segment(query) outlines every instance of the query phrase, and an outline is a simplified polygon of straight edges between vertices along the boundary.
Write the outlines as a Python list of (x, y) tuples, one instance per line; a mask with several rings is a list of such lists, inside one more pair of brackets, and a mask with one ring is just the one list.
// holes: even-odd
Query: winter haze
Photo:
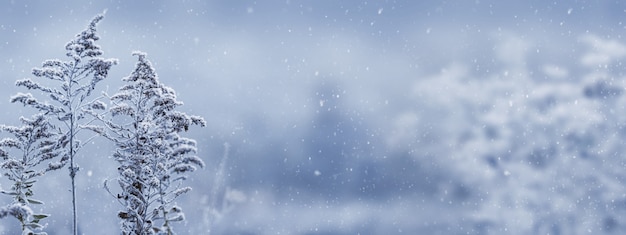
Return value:
[[(9, 96), (25, 90), (14, 85), (16, 80), (32, 76), (30, 71), (47, 59), (64, 57), (64, 45), (85, 27), (93, 16), (106, 10), (106, 17), (98, 26), (105, 57), (119, 58), (119, 62), (96, 90), (114, 93), (136, 63), (130, 52), (140, 50), (148, 54), (162, 83), (176, 90), (184, 112), (204, 117), (208, 125), (182, 134), (198, 140), (199, 155), (208, 166), (191, 174), (186, 183), (194, 188), (177, 202), (186, 213), (186, 222), (173, 225), (179, 234), (394, 234), (623, 234), (626, 230), (626, 101), (624, 72), (626, 3), (615, 1), (360, 1), (278, 1), (68, 1), (49, 3), (38, 1), (0, 1), (0, 100), (0, 122), (15, 125), (21, 115), (29, 116), (33, 110), (9, 102)], [(119, 234), (118, 202), (102, 188), (104, 180), (116, 177), (116, 163), (110, 156), (114, 146), (100, 138), (78, 155), (79, 228), (83, 234)], [(69, 234), (72, 224), (68, 172), (64, 169), (47, 174), (33, 191), (47, 203), (39, 208), (51, 214), (45, 231), (51, 234)], [(0, 233), (15, 234), (20, 228), (15, 218), (0, 219)], [(3, 206), (12, 198), (2, 195)], [(2, 188), (11, 186), (0, 180)]]

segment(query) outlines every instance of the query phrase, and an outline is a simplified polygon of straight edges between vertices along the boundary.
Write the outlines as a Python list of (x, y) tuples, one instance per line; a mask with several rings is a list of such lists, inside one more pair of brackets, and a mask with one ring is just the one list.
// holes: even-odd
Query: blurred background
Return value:
[[(163, 83), (177, 90), (182, 112), (203, 116), (209, 125), (183, 134), (198, 141), (199, 155), (208, 166), (192, 174), (187, 182), (194, 190), (177, 201), (186, 214), (186, 221), (175, 225), (178, 234), (622, 234), (626, 231), (626, 144), (626, 101), (624, 76), (626, 1), (414, 1), (406, 0), (356, 1), (306, 0), (238, 1), (0, 1), (0, 83), (0, 122), (17, 126), (20, 115), (29, 116), (33, 111), (9, 102), (9, 96), (26, 90), (14, 86), (14, 80), (31, 77), (30, 70), (49, 58), (65, 59), (65, 44), (86, 27), (92, 17), (106, 10), (106, 17), (98, 26), (105, 57), (118, 58), (120, 62), (98, 89), (112, 93), (122, 84), (120, 80), (131, 72), (136, 60), (130, 53), (135, 50), (146, 51)], [(104, 180), (116, 177), (116, 162), (109, 157), (114, 147), (103, 139), (95, 139), (78, 157), (79, 228), (83, 234), (119, 234), (118, 204), (102, 187)], [(33, 208), (52, 215), (46, 220), (48, 234), (70, 234), (71, 224), (71, 198), (68, 172), (64, 169), (49, 174), (35, 185), (35, 197), (47, 203)], [(0, 219), (0, 234), (19, 234), (19, 222), (13, 218)], [(2, 189), (10, 187), (5, 178), (0, 180)], [(0, 202), (9, 203), (12, 199), (4, 195)]]

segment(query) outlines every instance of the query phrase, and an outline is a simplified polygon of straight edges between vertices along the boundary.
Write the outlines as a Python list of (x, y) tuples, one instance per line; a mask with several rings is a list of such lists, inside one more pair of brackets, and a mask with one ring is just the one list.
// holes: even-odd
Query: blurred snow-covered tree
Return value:
[[(414, 90), (420, 110), (411, 112), (411, 122), (398, 118), (404, 129), (409, 130), (404, 137), (396, 135), (389, 145), (408, 146), (415, 152), (413, 157), (418, 161), (438, 166), (446, 173), (450, 183), (440, 185), (440, 199), (465, 210), (459, 221), (472, 220), (475, 226), (466, 230), (478, 234), (499, 234), (513, 231), (524, 234), (579, 234), (591, 232), (606, 234), (623, 234), (626, 229), (626, 219), (621, 215), (626, 212), (626, 188), (622, 186), (626, 176), (622, 171), (626, 163), (623, 159), (626, 119), (626, 98), (624, 91), (626, 80), (622, 75), (595, 65), (588, 71), (575, 78), (537, 79), (522, 69), (515, 76), (498, 74), (478, 79), (472, 78), (471, 73), (462, 66), (453, 66), (434, 77), (417, 82)], [(455, 193), (460, 187), (467, 190), (462, 196)]]
[[(121, 227), (123, 234), (173, 234), (172, 222), (183, 221), (184, 215), (179, 207), (173, 202), (181, 195), (191, 190), (191, 187), (183, 187), (181, 182), (187, 178), (186, 173), (195, 171), (197, 167), (204, 167), (204, 163), (196, 154), (196, 141), (182, 137), (178, 133), (188, 130), (192, 125), (206, 126), (203, 118), (186, 114), (175, 110), (184, 103), (176, 101), (176, 95), (173, 89), (161, 84), (155, 71), (145, 53), (136, 52), (132, 54), (138, 57), (138, 61), (133, 72), (122, 80), (128, 83), (121, 87), (118, 92), (110, 97), (113, 106), (109, 109), (111, 118), (92, 113), (105, 122), (104, 128), (91, 125), (91, 129), (104, 136), (116, 144), (117, 149), (113, 156), (119, 163), (119, 173), (118, 182), (122, 192), (114, 194), (105, 182), (105, 187), (120, 203), (125, 208), (117, 214), (121, 220)], [(160, 226), (156, 225), (157, 220), (164, 223)]]
[[(37, 99), (30, 93), (19, 93), (11, 98), (11, 102), (19, 102), (26, 106), (30, 106), (50, 117), (54, 117), (58, 123), (53, 124), (62, 131), (58, 141), (63, 150), (62, 155), (69, 160), (69, 173), (71, 181), (73, 220), (73, 233), (77, 235), (77, 217), (75, 177), (79, 169), (75, 161), (76, 155), (86, 141), (80, 142), (78, 135), (83, 126), (93, 121), (83, 114), (85, 109), (98, 106), (93, 106), (90, 97), (97, 84), (106, 78), (111, 67), (117, 63), (117, 59), (106, 59), (101, 57), (103, 53), (96, 41), (100, 39), (96, 32), (96, 26), (104, 17), (101, 13), (93, 18), (87, 28), (65, 45), (67, 60), (52, 59), (44, 61), (42, 68), (34, 68), (32, 73), (35, 77), (50, 80), (42, 83), (28, 78), (16, 81), (16, 85), (24, 87), (30, 90), (35, 90), (46, 95), (45, 99)], [(54, 83), (58, 84), (56, 86), (48, 85)]]

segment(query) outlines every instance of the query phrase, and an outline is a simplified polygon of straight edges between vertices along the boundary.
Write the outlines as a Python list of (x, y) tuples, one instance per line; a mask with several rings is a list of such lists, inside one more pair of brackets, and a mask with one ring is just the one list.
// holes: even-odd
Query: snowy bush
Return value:
[(124, 208), (118, 213), (123, 234), (173, 234), (172, 223), (185, 220), (182, 211), (174, 202), (181, 195), (191, 190), (191, 187), (182, 187), (182, 181), (186, 179), (186, 173), (193, 172), (198, 167), (204, 167), (204, 163), (196, 154), (196, 141), (182, 137), (178, 134), (193, 125), (205, 126), (205, 122), (201, 117), (188, 115), (175, 110), (182, 102), (177, 101), (174, 90), (160, 83), (157, 75), (144, 53), (135, 51), (134, 55), (138, 57), (138, 62), (133, 72), (122, 80), (128, 83), (121, 87), (118, 92), (110, 97), (112, 104), (108, 117), (92, 113), (105, 123), (105, 129), (94, 127), (90, 128), (115, 143), (117, 148), (113, 156), (119, 163), (117, 181), (122, 192), (114, 194), (105, 181), (105, 187), (119, 202)]
[(19, 102), (26, 106), (31, 106), (52, 119), (53, 117), (57, 122), (56, 127), (60, 129), (62, 133), (58, 136), (58, 143), (64, 150), (60, 153), (63, 159), (68, 159), (71, 182), (73, 211), (73, 232), (77, 234), (76, 201), (75, 177), (79, 168), (75, 162), (75, 157), (82, 145), (77, 136), (82, 126), (92, 121), (85, 116), (83, 111), (88, 108), (101, 107), (94, 104), (88, 99), (98, 83), (106, 78), (111, 67), (118, 62), (114, 59), (106, 59), (100, 57), (103, 53), (99, 45), (94, 43), (100, 38), (96, 33), (96, 25), (105, 17), (101, 14), (93, 18), (87, 28), (65, 45), (67, 60), (52, 59), (44, 61), (42, 67), (33, 69), (32, 74), (36, 77), (54, 82), (57, 86), (47, 86), (28, 78), (16, 81), (16, 85), (45, 94), (45, 99), (36, 99), (31, 93), (19, 93), (11, 98), (11, 102)]
[(0, 130), (13, 136), (5, 138), (0, 141), (0, 157), (2, 161), (0, 168), (2, 175), (13, 183), (10, 191), (1, 191), (2, 193), (13, 197), (13, 202), (9, 205), (0, 209), (0, 218), (10, 215), (18, 219), (22, 226), (22, 230), (24, 234), (46, 234), (42, 232), (36, 233), (32, 232), (43, 229), (43, 225), (39, 224), (41, 219), (48, 217), (46, 214), (35, 213), (31, 210), (30, 205), (44, 204), (42, 201), (32, 198), (34, 194), (33, 187), (39, 177), (43, 176), (47, 172), (59, 169), (67, 163), (67, 155), (57, 159), (61, 155), (57, 147), (57, 143), (56, 139), (59, 134), (54, 129), (43, 114), (37, 114), (31, 119), (21, 117), (22, 126), (18, 127), (1, 125)]

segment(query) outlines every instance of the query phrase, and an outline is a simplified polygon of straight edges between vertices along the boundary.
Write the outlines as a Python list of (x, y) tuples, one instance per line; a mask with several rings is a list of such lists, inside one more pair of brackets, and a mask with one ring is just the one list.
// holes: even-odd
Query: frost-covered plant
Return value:
[[(73, 219), (73, 233), (77, 234), (77, 222), (75, 177), (79, 169), (75, 161), (75, 157), (78, 151), (82, 146), (77, 136), (82, 126), (88, 124), (91, 120), (85, 117), (83, 110), (89, 107), (94, 107), (88, 98), (98, 83), (107, 77), (108, 71), (118, 61), (114, 59), (105, 59), (100, 56), (104, 53), (96, 42), (100, 38), (96, 33), (96, 25), (103, 19), (104, 15), (100, 14), (93, 18), (88, 27), (65, 45), (67, 60), (52, 59), (44, 61), (41, 68), (34, 68), (32, 72), (35, 77), (52, 81), (57, 86), (46, 86), (28, 78), (17, 81), (15, 85), (25, 87), (30, 90), (36, 90), (46, 95), (45, 99), (39, 100), (29, 93), (19, 93), (12, 97), (11, 101), (21, 103), (35, 108), (60, 122), (58, 126), (63, 132), (58, 142), (63, 148), (63, 157), (69, 159), (69, 173), (71, 181)], [(47, 82), (44, 84), (53, 84)]]
[(36, 114), (31, 119), (21, 118), (22, 126), (18, 127), (1, 125), (0, 130), (13, 136), (5, 138), (0, 141), (0, 157), (2, 161), (0, 168), (4, 177), (13, 182), (11, 190), (7, 191), (1, 191), (2, 193), (13, 197), (13, 202), (9, 205), (0, 209), (0, 218), (10, 215), (16, 218), (21, 222), (23, 234), (46, 234), (43, 232), (34, 233), (34, 231), (43, 229), (43, 225), (38, 222), (49, 215), (45, 214), (36, 214), (32, 212), (30, 205), (35, 204), (43, 204), (43, 202), (32, 198), (34, 194), (32, 188), (39, 177), (50, 171), (62, 168), (67, 162), (67, 156), (62, 156), (60, 160), (54, 159), (62, 155), (57, 150), (57, 133), (46, 117), (42, 114)]
[[(175, 110), (182, 102), (177, 101), (175, 90), (160, 83), (157, 75), (151, 64), (146, 58), (146, 53), (136, 52), (132, 54), (138, 57), (138, 62), (133, 72), (122, 80), (128, 83), (121, 87), (118, 92), (110, 97), (112, 104), (109, 118), (99, 117), (104, 121), (106, 130), (95, 127), (91, 128), (114, 142), (117, 148), (113, 156), (119, 163), (119, 173), (118, 182), (122, 193), (113, 194), (105, 181), (105, 187), (125, 208), (118, 213), (123, 234), (173, 234), (172, 222), (184, 221), (184, 213), (174, 202), (179, 196), (191, 190), (191, 187), (182, 187), (182, 181), (186, 179), (186, 173), (192, 172), (198, 167), (204, 167), (204, 163), (196, 154), (196, 141), (182, 137), (178, 134), (193, 125), (205, 126), (205, 122), (201, 117), (188, 115)], [(162, 221), (158, 226), (157, 221)]]

